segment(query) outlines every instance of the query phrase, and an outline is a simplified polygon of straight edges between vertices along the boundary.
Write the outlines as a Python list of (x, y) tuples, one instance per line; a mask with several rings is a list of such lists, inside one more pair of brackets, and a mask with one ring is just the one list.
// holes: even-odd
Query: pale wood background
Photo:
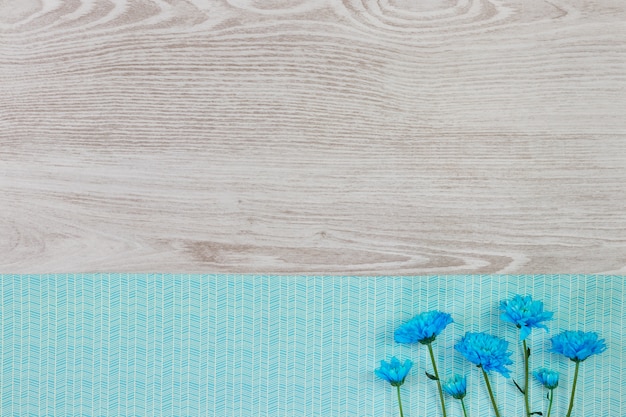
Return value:
[(120, 271), (378, 274), (532, 273), (626, 273), (626, 2), (620, 0), (59, 0), (0, 0), (0, 273)]

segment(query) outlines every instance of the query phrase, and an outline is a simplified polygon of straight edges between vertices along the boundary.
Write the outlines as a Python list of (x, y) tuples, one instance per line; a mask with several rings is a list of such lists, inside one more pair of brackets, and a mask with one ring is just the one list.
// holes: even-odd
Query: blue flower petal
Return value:
[(500, 373), (508, 379), (510, 370), (505, 367), (513, 363), (509, 357), (512, 353), (508, 351), (508, 342), (497, 337), (484, 333), (468, 333), (455, 345), (455, 349), (461, 353), (467, 360), (488, 372), (493, 370)]
[(408, 322), (401, 326), (395, 331), (394, 336), (395, 341), (399, 343), (413, 343), (418, 342), (424, 344), (431, 343), (441, 332), (449, 324), (453, 322), (450, 314), (437, 311), (430, 311), (419, 314)]
[(450, 395), (456, 399), (463, 399), (466, 395), (466, 378), (462, 376), (458, 375), (453, 375), (455, 376), (443, 382), (442, 387), (443, 391)]
[(392, 357), (389, 363), (388, 363), (381, 359), (381, 366), (374, 371), (375, 375), (382, 379), (387, 381), (394, 386), (401, 386), (404, 382), (413, 364), (411, 360), (406, 359), (403, 365), (396, 357)]
[(541, 368), (534, 372), (533, 371), (533, 376), (545, 387), (549, 389), (553, 389), (558, 387), (559, 378), (559, 374), (552, 370), (545, 368)]
[(544, 306), (541, 301), (533, 301), (531, 296), (524, 296), (516, 295), (510, 300), (502, 301), (500, 305), (501, 314), (500, 318), (504, 321), (514, 324), (521, 329), (520, 336), (520, 340), (525, 340), (530, 334), (532, 328), (542, 328), (548, 331), (547, 325), (540, 322), (551, 320), (554, 313), (543, 310)]
[(521, 327), (520, 338), (521, 340), (525, 340), (530, 334), (531, 332), (531, 328), (526, 326), (522, 326), (524, 327)]
[(560, 353), (575, 362), (580, 362), (595, 354), (600, 354), (606, 350), (605, 339), (599, 339), (598, 333), (593, 332), (571, 331), (564, 331), (551, 339), (552, 345), (551, 352)]

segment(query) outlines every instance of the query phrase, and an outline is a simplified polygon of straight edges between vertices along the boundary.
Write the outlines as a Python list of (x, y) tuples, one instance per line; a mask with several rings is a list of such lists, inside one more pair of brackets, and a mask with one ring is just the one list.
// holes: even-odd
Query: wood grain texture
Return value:
[(622, 0), (163, 0), (0, 0), (0, 273), (128, 271), (347, 274), (570, 273), (626, 273), (626, 3)]

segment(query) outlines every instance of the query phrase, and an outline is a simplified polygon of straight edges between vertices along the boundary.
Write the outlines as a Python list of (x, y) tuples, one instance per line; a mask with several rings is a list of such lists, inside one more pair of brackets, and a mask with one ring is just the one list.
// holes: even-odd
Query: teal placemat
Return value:
[[(543, 301), (547, 310), (556, 312), (548, 333), (535, 329), (531, 336), (533, 367), (547, 365), (561, 372), (562, 393), (558, 393), (552, 416), (564, 416), (573, 374), (572, 363), (549, 351), (549, 338), (562, 330), (597, 331), (606, 341), (609, 350), (582, 363), (574, 417), (626, 416), (626, 383), (624, 333), (626, 322), (625, 277), (580, 275), (381, 277), (313, 277), (244, 275), (66, 274), (58, 275), (0, 275), (1, 327), (0, 416), (397, 416), (395, 392), (372, 372), (382, 360), (394, 355), (415, 361), (414, 369), (402, 388), (405, 417), (439, 416), (435, 384), (427, 380), (423, 371), (430, 368), (425, 347), (400, 345), (393, 342), (393, 330), (419, 312), (436, 309), (450, 313), (455, 321), (438, 337), (435, 346), (441, 374), (462, 373), (468, 375), (467, 405), (472, 416), (492, 416), (490, 404), (478, 371), (452, 348), (466, 331), (486, 331), (511, 341), (514, 374), (519, 380), (522, 370), (516, 328), (499, 320), (498, 302), (517, 293)], [(508, 379), (492, 374), (503, 417), (523, 416), (523, 399)], [(545, 401), (539, 386), (535, 384), (533, 399), (535, 409), (545, 409)], [(449, 417), (461, 415), (458, 403), (448, 400)]]

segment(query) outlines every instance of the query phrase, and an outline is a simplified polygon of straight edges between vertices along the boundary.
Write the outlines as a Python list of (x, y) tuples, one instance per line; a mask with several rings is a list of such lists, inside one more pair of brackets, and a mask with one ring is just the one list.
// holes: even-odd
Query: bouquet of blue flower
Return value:
[[(536, 415), (550, 417), (554, 396), (554, 390), (559, 386), (559, 374), (543, 366), (532, 373), (535, 379), (548, 390), (547, 397), (549, 402), (546, 414), (540, 411), (532, 411), (530, 407), (530, 355), (529, 338), (534, 328), (548, 329), (544, 322), (552, 319), (554, 313), (546, 311), (542, 302), (533, 300), (531, 296), (516, 295), (511, 299), (500, 302), (501, 320), (513, 324), (518, 328), (524, 368), (524, 378), (523, 387), (513, 380), (514, 384), (524, 397), (525, 417)], [(438, 336), (453, 320), (450, 314), (434, 310), (419, 314), (394, 331), (394, 338), (397, 343), (426, 345), (432, 363), (432, 373), (425, 371), (426, 376), (437, 383), (442, 417), (447, 417), (444, 392), (460, 402), (464, 417), (468, 417), (468, 412), (464, 400), (467, 394), (467, 381), (465, 376), (456, 375), (442, 382), (437, 366), (433, 344)], [(514, 364), (510, 357), (513, 353), (508, 350), (509, 342), (499, 337), (485, 333), (468, 332), (455, 344), (454, 349), (470, 362), (480, 369), (496, 417), (501, 417), (489, 376), (493, 370), (506, 378), (510, 378), (510, 371), (507, 366)], [(568, 409), (566, 417), (571, 417), (573, 408), (580, 363), (594, 355), (606, 351), (606, 342), (593, 332), (565, 331), (551, 339), (552, 347), (550, 351), (563, 355), (576, 364)], [(390, 363), (381, 360), (381, 367), (375, 370), (375, 374), (397, 388), (397, 395), (400, 412), (400, 417), (404, 417), (400, 394), (400, 390), (413, 364), (408, 358), (403, 364), (396, 358), (392, 357)]]

